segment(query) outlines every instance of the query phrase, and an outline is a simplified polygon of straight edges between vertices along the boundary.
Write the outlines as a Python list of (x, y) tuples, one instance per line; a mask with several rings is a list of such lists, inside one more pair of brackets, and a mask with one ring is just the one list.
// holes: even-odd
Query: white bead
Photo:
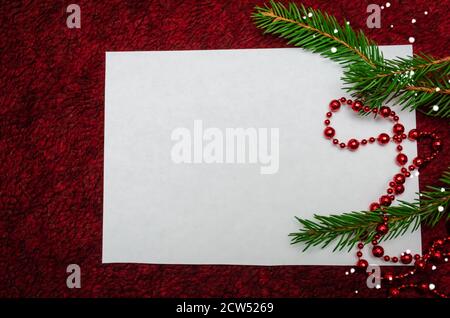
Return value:
[(381, 6), (381, 9), (384, 9), (384, 6)]
[(431, 283), (430, 282), (429, 287), (430, 290), (434, 290), (436, 286), (434, 285), (436, 284)]
[(406, 254), (410, 254), (411, 252), (408, 248), (406, 251)]
[(375, 287), (377, 288), (375, 289), (380, 289), (381, 287), (380, 283), (379, 285), (378, 283)]
[(428, 15), (428, 11), (424, 11), (424, 14), (427, 15)]
[(355, 290), (355, 294), (358, 294), (358, 290)]
[(437, 270), (435, 269), (437, 268), (434, 264), (431, 269), (433, 270)]
[(393, 28), (395, 26), (392, 24), (391, 23), (390, 28)]
[(438, 111), (439, 110), (439, 106), (437, 105), (435, 105), (432, 107), (433, 111)]
[(386, 6), (387, 8), (391, 6), (392, 5), (388, 2), (387, 1)]
[(355, 271), (354, 267), (353, 269), (352, 267), (350, 270), (350, 273), (354, 273)]
[(349, 275), (349, 272), (347, 271), (346, 270), (345, 275)]
[(439, 87), (436, 87), (435, 91), (438, 92), (441, 90)]
[(441, 192), (445, 192), (445, 188), (442, 187), (441, 190)]
[(415, 42), (415, 38), (413, 37), (409, 37), (408, 41), (411, 43), (414, 43)]
[(414, 23), (412, 24), (416, 23), (416, 19), (413, 18), (411, 21), (411, 23)]
[(332, 46), (331, 51), (332, 53), (336, 53), (337, 52), (337, 48), (333, 47)]
[(333, 32), (335, 33), (338, 33), (338, 30), (336, 29), (335, 28)]
[(313, 15), (314, 14), (310, 12), (309, 14), (308, 12), (308, 17), (312, 17)]
[(444, 211), (444, 207), (443, 206), (439, 206), (438, 209), (439, 212), (443, 212)]

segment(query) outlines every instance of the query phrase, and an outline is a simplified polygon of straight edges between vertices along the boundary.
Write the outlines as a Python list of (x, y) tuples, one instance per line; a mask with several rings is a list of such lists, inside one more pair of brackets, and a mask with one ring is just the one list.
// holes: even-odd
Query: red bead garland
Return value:
[[(435, 157), (442, 147), (442, 143), (436, 134), (424, 131), (420, 132), (416, 129), (412, 129), (406, 135), (404, 126), (399, 121), (399, 116), (387, 106), (372, 110), (360, 101), (347, 100), (344, 96), (330, 102), (329, 106), (331, 111), (326, 114), (324, 136), (329, 139), (333, 138), (332, 143), (343, 149), (347, 148), (351, 151), (356, 151), (361, 145), (372, 144), (377, 140), (380, 145), (385, 145), (392, 141), (398, 144), (396, 148), (398, 152), (396, 156), (396, 161), (401, 167), (400, 172), (394, 175), (393, 179), (389, 183), (389, 187), (384, 195), (381, 195), (378, 201), (370, 204), (369, 209), (375, 213), (380, 213), (381, 222), (376, 226), (376, 233), (372, 242), (372, 254), (376, 257), (381, 258), (386, 262), (398, 263), (399, 257), (385, 255), (384, 249), (378, 243), (382, 236), (389, 232), (387, 215), (383, 212), (384, 208), (390, 205), (395, 200), (395, 196), (403, 193), (405, 189), (404, 186), (407, 177), (411, 175), (410, 171), (420, 168)], [(377, 138), (373, 137), (366, 138), (359, 140), (352, 138), (346, 142), (341, 141), (335, 137), (336, 133), (335, 129), (330, 126), (333, 113), (339, 111), (341, 107), (347, 105), (354, 111), (357, 112), (363, 111), (367, 113), (372, 112), (375, 116), (379, 114), (382, 117), (395, 122), (392, 129), (393, 135), (391, 136), (386, 133), (379, 134)], [(444, 244), (450, 242), (450, 237), (435, 241), (429, 251), (422, 256), (417, 254), (413, 256), (407, 251), (400, 256), (400, 260), (402, 264), (410, 264), (414, 261), (415, 269), (396, 276), (391, 273), (386, 273), (383, 277), (384, 280), (390, 282), (407, 277), (414, 274), (418, 270), (422, 271), (426, 269), (430, 260), (440, 261), (444, 256), (449, 257), (450, 253), (445, 253), (439, 250)], [(423, 138), (432, 138), (431, 147), (432, 151), (431, 155), (424, 158), (418, 157), (414, 158), (407, 169), (408, 157), (402, 152), (403, 148), (400, 144), (406, 139), (414, 141)], [(390, 296), (397, 297), (403, 289), (410, 288), (416, 288), (429, 291), (438, 296), (443, 297), (448, 297), (445, 294), (438, 292), (435, 288), (434, 284), (423, 284), (404, 284), (397, 287), (391, 287), (389, 291)], [(364, 242), (358, 243), (358, 250), (356, 254), (358, 258), (356, 266), (364, 271), (368, 266), (368, 262), (362, 258), (363, 254)]]

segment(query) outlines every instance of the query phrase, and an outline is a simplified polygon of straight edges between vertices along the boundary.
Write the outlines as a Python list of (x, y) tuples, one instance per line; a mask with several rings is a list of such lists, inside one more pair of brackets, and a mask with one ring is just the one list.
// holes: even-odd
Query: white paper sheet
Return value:
[[(390, 179), (399, 169), (394, 160), (396, 153), (394, 143), (383, 147), (376, 145), (366, 146), (354, 153), (339, 150), (323, 137), (324, 121), (330, 100), (347, 94), (341, 89), (341, 66), (317, 55), (293, 48), (289, 49), (268, 49), (152, 52), (107, 52), (106, 60), (103, 263), (119, 262), (181, 264), (315, 265), (352, 265), (355, 261), (354, 251), (331, 252), (332, 248), (323, 249), (313, 248), (302, 254), (302, 245), (290, 245), (289, 233), (297, 231), (299, 226), (294, 217), (310, 218), (315, 214), (330, 214), (365, 209), (384, 192)], [(193, 129), (194, 120), (202, 120), (204, 128), (215, 127), (220, 130), (236, 127), (279, 128), (279, 171), (274, 174), (261, 174), (259, 164), (175, 163), (171, 160), (171, 150), (174, 144), (170, 134), (178, 127)], [(391, 132), (392, 124), (384, 120), (359, 117), (346, 108), (332, 117), (339, 138), (376, 136), (381, 132)], [(407, 248), (418, 253), (421, 249), (420, 230), (383, 245), (389, 254), (398, 254)], [(412, 55), (412, 46), (381, 47), (387, 57)], [(399, 199), (412, 200), (418, 190), (418, 178), (407, 179), (405, 192)], [(401, 120), (407, 130), (415, 128), (415, 113), (400, 112)], [(416, 155), (416, 144), (405, 140), (405, 151), (410, 159)]]

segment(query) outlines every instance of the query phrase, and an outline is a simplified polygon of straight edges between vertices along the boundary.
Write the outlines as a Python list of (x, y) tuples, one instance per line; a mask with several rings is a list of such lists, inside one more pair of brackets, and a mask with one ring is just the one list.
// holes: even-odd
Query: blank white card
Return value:
[[(294, 217), (310, 218), (315, 214), (333, 214), (367, 209), (369, 204), (385, 192), (391, 178), (400, 169), (395, 163), (395, 144), (361, 146), (357, 152), (341, 150), (323, 137), (324, 121), (330, 100), (348, 95), (342, 90), (341, 66), (318, 55), (294, 48), (281, 49), (133, 52), (107, 52), (106, 59), (103, 247), (103, 263), (114, 263), (289, 265), (354, 265), (354, 252), (332, 252), (333, 246), (325, 249), (313, 248), (301, 253), (303, 245), (291, 245), (288, 234), (300, 228)], [(346, 108), (333, 115), (332, 122), (340, 139), (376, 136), (382, 132), (391, 133), (392, 123), (385, 120), (359, 116)], [(419, 253), (421, 249), (420, 230), (384, 244), (388, 254), (399, 254), (407, 248)], [(382, 46), (386, 58), (412, 55), (412, 46)], [(406, 181), (406, 191), (398, 199), (413, 200), (418, 189), (417, 175)], [(415, 128), (415, 113), (396, 109), (407, 130)], [(415, 143), (405, 141), (405, 153), (412, 159), (417, 152)]]

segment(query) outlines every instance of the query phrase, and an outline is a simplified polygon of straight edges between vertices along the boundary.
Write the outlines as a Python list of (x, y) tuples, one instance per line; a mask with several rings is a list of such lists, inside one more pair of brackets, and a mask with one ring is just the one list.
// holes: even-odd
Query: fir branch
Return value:
[[(335, 242), (334, 251), (349, 247), (349, 250), (360, 241), (371, 242), (376, 232), (376, 226), (382, 221), (380, 213), (368, 211), (360, 211), (328, 216), (314, 215), (313, 220), (296, 218), (302, 227), (298, 232), (290, 234), (292, 244), (301, 243), (305, 245), (303, 252), (312, 246), (319, 246), (323, 248)], [(450, 206), (450, 167), (442, 176), (440, 180), (446, 186), (442, 188), (432, 187), (428, 187), (428, 191), (422, 192), (417, 200), (411, 203), (401, 201), (398, 206), (387, 207), (384, 212), (386, 213), (389, 219), (388, 223), (389, 231), (382, 239), (386, 240), (395, 238), (406, 233), (409, 229), (412, 232), (416, 230), (421, 223), (434, 227), (445, 215), (447, 220), (450, 219), (448, 211)]]
[(383, 63), (383, 56), (377, 45), (366, 37), (362, 32), (355, 32), (347, 23), (342, 27), (334, 17), (320, 11), (310, 8), (306, 8), (302, 5), (299, 7), (292, 3), (286, 8), (283, 4), (271, 1), (270, 6), (256, 7), (253, 16), (256, 25), (260, 28), (265, 29), (265, 33), (272, 33), (289, 40), (289, 44), (307, 49), (343, 64), (362, 62), (374, 68), (377, 63)]
[[(397, 101), (404, 109), (408, 108), (412, 110), (417, 109), (424, 111), (429, 115), (444, 117), (450, 117), (450, 57), (437, 60), (425, 55), (415, 55), (414, 57), (386, 60), (384, 65), (380, 65), (373, 69), (363, 68), (357, 65), (350, 65), (344, 73), (343, 80), (347, 84), (345, 88), (349, 91), (353, 92), (352, 96), (364, 99), (365, 103), (372, 107), (380, 107), (388, 100), (398, 97)], [(439, 105), (439, 110), (437, 112), (426, 106)]]
[[(320, 54), (343, 65), (344, 69), (343, 81), (347, 90), (351, 92), (352, 96), (362, 99), (364, 103), (372, 108), (379, 108), (388, 101), (397, 98), (397, 102), (402, 106), (411, 110), (418, 109), (431, 116), (450, 117), (450, 56), (437, 60), (423, 54), (407, 58), (399, 58), (392, 60), (385, 60), (376, 43), (367, 38), (361, 30), (355, 32), (346, 20), (342, 27), (335, 18), (321, 11), (290, 3), (287, 7), (280, 3), (272, 1), (263, 7), (256, 7), (252, 16), (257, 27), (264, 29), (266, 33), (271, 33), (286, 39), (288, 43)], [(439, 111), (431, 110), (433, 105), (439, 105)]]

